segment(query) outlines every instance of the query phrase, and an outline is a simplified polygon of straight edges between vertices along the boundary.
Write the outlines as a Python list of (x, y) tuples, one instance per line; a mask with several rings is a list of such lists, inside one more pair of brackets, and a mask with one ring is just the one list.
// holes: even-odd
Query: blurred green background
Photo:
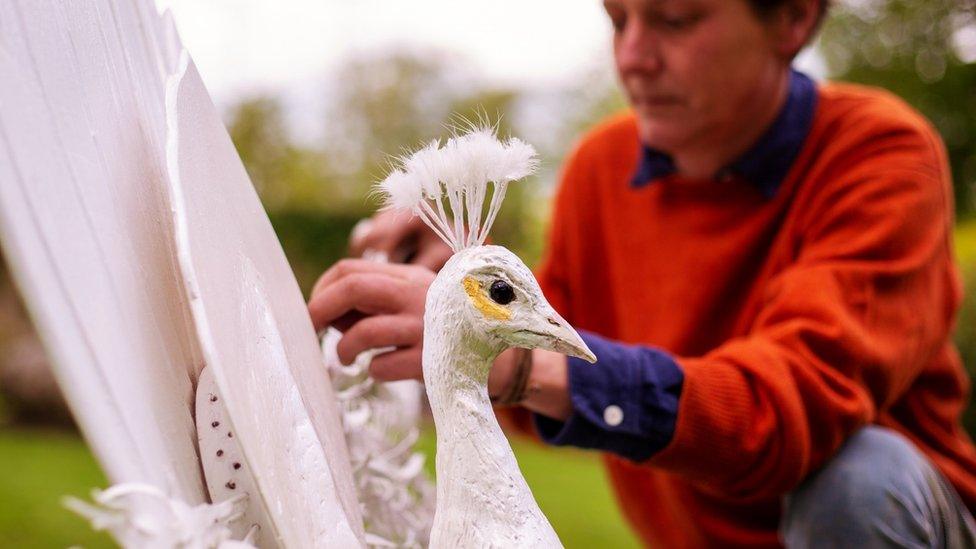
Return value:
[[(476, 118), (481, 112), (500, 121), (501, 133), (526, 137), (539, 147), (544, 166), (537, 178), (512, 187), (492, 236), (533, 264), (539, 257), (550, 195), (563, 156), (584, 129), (625, 105), (605, 67), (593, 67), (581, 80), (561, 89), (544, 90), (457, 85), (465, 80), (464, 61), (445, 51), (419, 54), (388, 53), (350, 58), (328, 78), (343, 83), (321, 123), (323, 139), (313, 143), (295, 137), (282, 99), (272, 94), (247, 97), (226, 110), (226, 122), (304, 291), (308, 291), (318, 274), (344, 254), (348, 233), (357, 220), (371, 214), (377, 205), (366, 198), (371, 184), (386, 174), (391, 156), (431, 138), (443, 137), (454, 115)], [(900, 95), (931, 119), (947, 143), (954, 177), (957, 214), (956, 246), (967, 289), (976, 287), (976, 58), (976, 2), (969, 0), (876, 0), (837, 4), (816, 47), (831, 78), (882, 86)], [(71, 424), (46, 371), (45, 361), (6, 273), (0, 266), (0, 547), (62, 547), (74, 544), (94, 547), (110, 545), (107, 537), (92, 533), (83, 522), (63, 509), (58, 502), (62, 494), (86, 495), (92, 487), (104, 486), (104, 477)], [(542, 506), (568, 547), (629, 547), (637, 544), (620, 519), (596, 456), (580, 451), (546, 449), (524, 441), (515, 441), (520, 463)], [(969, 372), (976, 371), (976, 292), (968, 291), (955, 336)], [(539, 103), (558, 104), (559, 120), (541, 126), (532, 115)], [(971, 405), (963, 418), (970, 433), (976, 432), (976, 407)], [(433, 443), (428, 433), (422, 445), (430, 453)]]

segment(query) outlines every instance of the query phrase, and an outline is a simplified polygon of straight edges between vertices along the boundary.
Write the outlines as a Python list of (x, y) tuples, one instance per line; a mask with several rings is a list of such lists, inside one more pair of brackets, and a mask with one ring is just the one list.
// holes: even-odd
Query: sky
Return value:
[(224, 104), (241, 95), (306, 86), (324, 77), (347, 56), (397, 48), (409, 48), (421, 51), (434, 47), (468, 58), (487, 83), (536, 86), (565, 81), (582, 70), (609, 59), (609, 25), (599, 0), (496, 0), (489, 2), (450, 0), (157, 0), (157, 4), (171, 9), (184, 42), (217, 104)]

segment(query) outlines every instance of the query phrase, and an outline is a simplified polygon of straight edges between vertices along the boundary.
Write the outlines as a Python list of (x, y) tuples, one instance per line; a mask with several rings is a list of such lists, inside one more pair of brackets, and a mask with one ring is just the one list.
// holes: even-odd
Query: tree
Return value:
[(947, 146), (954, 179), (957, 213), (971, 216), (976, 210), (976, 193), (972, 190), (976, 182), (976, 0), (848, 0), (837, 5), (825, 27), (820, 46), (833, 76), (843, 80), (879, 86), (894, 92), (925, 114), (940, 132)]

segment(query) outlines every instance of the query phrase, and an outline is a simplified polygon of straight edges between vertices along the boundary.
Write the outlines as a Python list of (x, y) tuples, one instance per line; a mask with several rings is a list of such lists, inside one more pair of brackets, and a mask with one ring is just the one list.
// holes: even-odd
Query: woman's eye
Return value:
[(662, 23), (666, 26), (673, 29), (679, 29), (683, 28), (688, 25), (688, 20), (685, 18), (666, 18), (662, 19)]
[(615, 32), (620, 32), (624, 29), (627, 20), (626, 13), (618, 7), (614, 6), (605, 6), (606, 12), (609, 19)]
[(670, 30), (678, 31), (688, 29), (698, 22), (702, 18), (696, 14), (690, 14), (692, 15), (676, 16), (661, 16), (659, 21), (662, 26)]
[(501, 305), (506, 305), (512, 302), (515, 298), (514, 290), (510, 284), (502, 280), (495, 280), (489, 288), (489, 295), (492, 300)]

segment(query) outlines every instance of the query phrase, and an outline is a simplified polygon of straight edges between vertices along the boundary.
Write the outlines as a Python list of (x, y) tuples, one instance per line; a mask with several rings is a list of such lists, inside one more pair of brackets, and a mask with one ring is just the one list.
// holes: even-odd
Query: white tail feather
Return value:
[(109, 530), (123, 547), (137, 547), (154, 549), (183, 548), (255, 549), (253, 543), (257, 532), (252, 528), (244, 540), (234, 542), (230, 525), (243, 517), (248, 495), (242, 494), (215, 504), (191, 504), (168, 495), (153, 485), (138, 483), (116, 484), (104, 491), (94, 490), (92, 494), (95, 505), (73, 497), (64, 497), (63, 504), (71, 510), (89, 520), (95, 530)]
[[(399, 167), (394, 169), (376, 188), (384, 197), (385, 207), (412, 211), (456, 252), (465, 248), (482, 245), (498, 213), (509, 183), (523, 178), (533, 173), (538, 165), (535, 148), (515, 137), (503, 142), (498, 139), (493, 128), (486, 125), (469, 125), (469, 132), (451, 137), (442, 147), (439, 141), (433, 141), (415, 152), (398, 159)], [(491, 190), (487, 211), (483, 212), (490, 184)]]

